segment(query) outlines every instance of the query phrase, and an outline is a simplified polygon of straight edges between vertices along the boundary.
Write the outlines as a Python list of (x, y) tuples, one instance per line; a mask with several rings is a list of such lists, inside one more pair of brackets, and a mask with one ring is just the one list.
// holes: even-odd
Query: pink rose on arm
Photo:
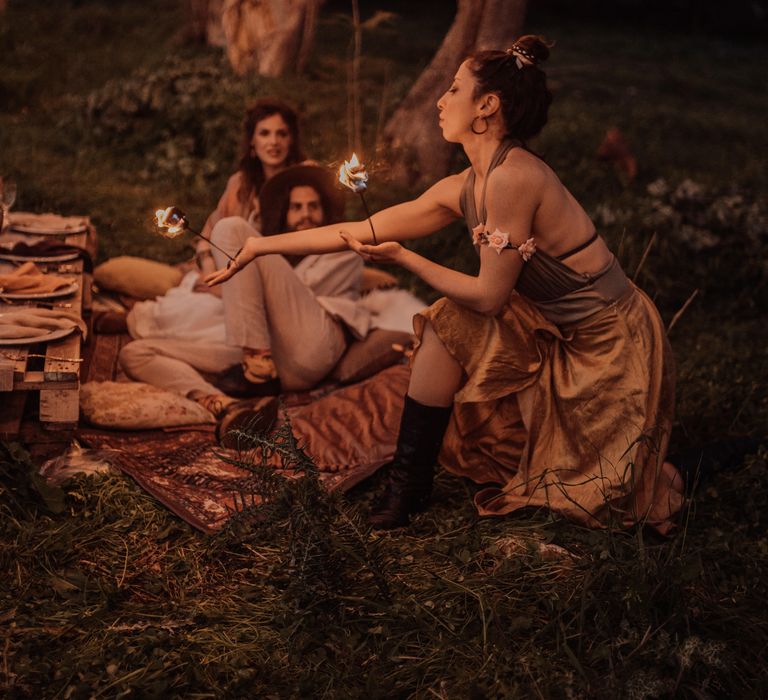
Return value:
[(473, 245), (479, 245), (483, 240), (485, 236), (485, 227), (484, 223), (480, 223), (472, 229), (472, 241)]
[(497, 228), (494, 232), (487, 235), (487, 244), (499, 254), (509, 245), (509, 234), (501, 231)]
[(522, 258), (525, 262), (529, 261), (531, 257), (535, 254), (536, 250), (536, 246), (535, 241), (532, 236), (517, 248), (518, 252)]

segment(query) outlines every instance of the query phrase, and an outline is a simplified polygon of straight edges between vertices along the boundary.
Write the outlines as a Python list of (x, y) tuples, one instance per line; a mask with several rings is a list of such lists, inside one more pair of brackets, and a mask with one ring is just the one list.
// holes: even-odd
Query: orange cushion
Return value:
[[(412, 334), (401, 331), (380, 329), (374, 329), (362, 340), (353, 341), (349, 346), (331, 374), (331, 378), (345, 384), (361, 381), (384, 369), (393, 365), (400, 361), (404, 355), (404, 348), (412, 345), (414, 338)], [(392, 347), (399, 344), (400, 349)]]
[(166, 293), (169, 289), (178, 285), (183, 277), (182, 271), (169, 265), (148, 259), (129, 256), (120, 256), (106, 261), (94, 269), (94, 282), (102, 289), (116, 292), (140, 299), (153, 299)]

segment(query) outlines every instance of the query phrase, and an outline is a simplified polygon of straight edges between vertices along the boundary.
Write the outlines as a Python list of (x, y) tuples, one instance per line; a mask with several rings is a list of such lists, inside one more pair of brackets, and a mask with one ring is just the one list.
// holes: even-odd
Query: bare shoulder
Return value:
[(487, 200), (489, 206), (502, 207), (512, 206), (517, 207), (527, 202), (534, 206), (541, 200), (544, 190), (551, 181), (551, 170), (540, 160), (533, 155), (521, 149), (514, 149), (508, 156), (504, 162), (494, 169), (489, 178), (487, 188)]
[(449, 210), (459, 216), (461, 216), (461, 207), (460, 202), (461, 192), (470, 169), (468, 168), (460, 173), (448, 176), (440, 180), (427, 190), (422, 196), (431, 199), (435, 203)]
[(243, 173), (239, 170), (229, 177), (226, 186), (225, 191), (237, 191), (240, 187), (243, 181)]
[(546, 184), (553, 174), (550, 168), (540, 159), (521, 148), (512, 150), (502, 164), (491, 173), (488, 184), (488, 188), (511, 187), (517, 188), (523, 186), (529, 189), (540, 187)]

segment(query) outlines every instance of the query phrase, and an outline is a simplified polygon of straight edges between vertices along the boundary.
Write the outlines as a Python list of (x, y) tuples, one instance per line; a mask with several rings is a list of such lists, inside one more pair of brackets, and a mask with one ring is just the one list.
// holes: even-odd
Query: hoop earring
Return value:
[(249, 155), (251, 158), (256, 157), (256, 150), (255, 146), (251, 145), (249, 149)]
[[(471, 132), (477, 135), (481, 135), (487, 132), (488, 128), (488, 122), (487, 117), (481, 116), (476, 116), (471, 123)], [(485, 127), (483, 131), (477, 131), (475, 128), (475, 122), (477, 119), (481, 119), (484, 121)]]

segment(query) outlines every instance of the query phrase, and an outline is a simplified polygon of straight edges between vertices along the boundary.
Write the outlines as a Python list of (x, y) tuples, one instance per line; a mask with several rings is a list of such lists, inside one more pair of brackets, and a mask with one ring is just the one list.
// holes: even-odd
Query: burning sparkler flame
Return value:
[(367, 188), (368, 178), (368, 174), (365, 168), (365, 165), (360, 163), (358, 158), (354, 152), (349, 162), (346, 159), (339, 169), (338, 179), (340, 183), (355, 193), (363, 193)]
[(167, 238), (172, 239), (177, 237), (183, 233), (188, 227), (188, 221), (184, 212), (177, 207), (173, 206), (165, 209), (157, 209), (155, 216), (155, 221), (161, 235)]
[(214, 243), (211, 239), (194, 230), (190, 227), (186, 214), (178, 207), (173, 206), (165, 209), (157, 209), (155, 215), (155, 222), (158, 228), (159, 233), (164, 237), (170, 239), (174, 239), (186, 231), (208, 242), (211, 246), (225, 255), (230, 261), (234, 260), (233, 256)]

